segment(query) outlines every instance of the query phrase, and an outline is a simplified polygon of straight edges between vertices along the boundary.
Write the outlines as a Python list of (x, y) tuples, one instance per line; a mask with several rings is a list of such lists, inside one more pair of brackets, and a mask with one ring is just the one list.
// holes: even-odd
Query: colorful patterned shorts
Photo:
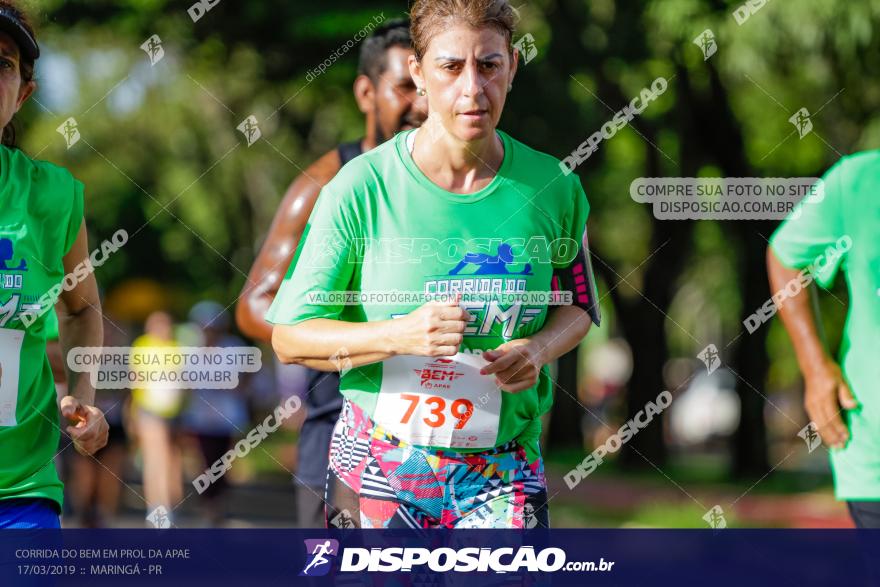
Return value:
[(542, 458), (529, 463), (524, 448), (514, 441), (481, 453), (462, 453), (448, 450), (431, 451), (413, 446), (385, 432), (371, 421), (360, 407), (346, 400), (333, 434), (330, 448), (325, 512), (328, 526), (375, 528), (522, 528), (549, 527), (546, 486)]

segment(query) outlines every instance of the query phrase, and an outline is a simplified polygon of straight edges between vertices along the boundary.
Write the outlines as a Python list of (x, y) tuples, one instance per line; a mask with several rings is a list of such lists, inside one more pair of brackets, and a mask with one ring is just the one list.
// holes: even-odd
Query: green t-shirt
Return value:
[(46, 321), (44, 327), (46, 341), (55, 341), (59, 340), (60, 333), (59, 330), (59, 324), (57, 314), (53, 311), (48, 311), (46, 314)]
[(802, 202), (771, 238), (771, 246), (782, 263), (793, 268), (817, 267), (816, 281), (825, 288), (831, 285), (839, 268), (843, 268), (849, 291), (849, 308), (843, 334), (839, 360), (851, 390), (862, 407), (845, 414), (852, 435), (845, 449), (831, 450), (831, 461), (835, 476), (836, 497), (841, 500), (880, 500), (880, 366), (875, 347), (880, 329), (880, 196), (880, 151), (870, 151), (843, 158), (824, 175), (825, 197), (819, 202)]
[[(554, 269), (568, 266), (581, 246), (590, 205), (576, 175), (562, 175), (558, 160), (528, 147), (499, 131), (505, 149), (501, 168), (489, 185), (469, 195), (447, 192), (429, 180), (415, 164), (405, 141), (412, 131), (407, 131), (347, 164), (322, 191), (286, 277), (265, 318), (271, 323), (292, 325), (309, 319), (326, 318), (354, 322), (378, 321), (402, 316), (420, 307), (427, 299), (389, 297), (356, 304), (310, 299), (309, 293), (339, 291), (420, 293), (550, 291)], [(463, 300), (462, 305), (473, 317), (465, 333), (461, 353), (476, 353), (459, 365), (425, 357), (398, 357), (346, 371), (342, 363), (341, 393), (366, 411), (370, 418), (398, 423), (406, 419), (406, 405), (388, 406), (380, 397), (407, 391), (406, 386), (426, 395), (462, 385), (483, 389), (494, 377), (476, 375), (478, 351), (496, 348), (505, 341), (531, 336), (543, 327), (549, 306), (535, 299), (520, 303), (496, 297), (496, 301)], [(473, 402), (478, 420), (494, 410), (494, 423), (459, 441), (454, 449), (464, 453), (494, 447), (516, 439), (527, 449), (531, 461), (537, 458), (541, 416), (551, 408), (553, 387), (546, 364), (536, 385), (520, 393), (503, 393), (493, 385)], [(457, 423), (469, 409), (452, 395), (443, 402), (422, 397), (429, 404), (414, 418)], [(437, 450), (451, 446), (447, 444), (410, 442)], [(345, 359), (343, 349), (336, 358)]]
[(83, 219), (83, 186), (66, 170), (47, 162), (32, 160), (21, 151), (0, 146), (0, 338), (0, 490), (0, 498), (44, 497), (62, 503), (62, 484), (58, 478), (53, 459), (58, 450), (60, 431), (55, 387), (46, 352), (46, 323), (54, 313), (51, 290), (62, 281), (64, 274), (62, 259), (74, 242)]

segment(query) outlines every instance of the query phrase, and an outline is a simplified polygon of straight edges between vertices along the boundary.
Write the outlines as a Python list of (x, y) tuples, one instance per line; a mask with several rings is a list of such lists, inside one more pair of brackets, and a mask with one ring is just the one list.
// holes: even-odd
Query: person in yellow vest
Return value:
[(160, 311), (150, 314), (145, 323), (145, 333), (132, 343), (131, 365), (138, 375), (138, 381), (148, 382), (132, 390), (132, 419), (134, 423), (143, 461), (143, 476), (144, 494), (148, 513), (163, 505), (169, 515), (182, 498), (182, 486), (181, 456), (178, 440), (178, 420), (184, 406), (183, 392), (164, 383), (150, 383), (169, 371), (169, 365), (175, 364), (167, 359), (179, 346), (174, 337), (173, 320), (168, 313)]

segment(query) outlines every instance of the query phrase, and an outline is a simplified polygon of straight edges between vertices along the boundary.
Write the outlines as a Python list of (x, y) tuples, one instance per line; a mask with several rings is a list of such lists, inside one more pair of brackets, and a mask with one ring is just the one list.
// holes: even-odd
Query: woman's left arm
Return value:
[(577, 346), (589, 331), (593, 321), (587, 311), (575, 305), (554, 307), (549, 310), (547, 320), (542, 328), (530, 337), (508, 341), (494, 350), (484, 351), (483, 358), (491, 362), (481, 370), (481, 374), (495, 374), (497, 384), (502, 391), (519, 392), (534, 386), (537, 381), (542, 366), (555, 360)]
[[(103, 343), (103, 324), (97, 285), (93, 272), (90, 272), (69, 290), (62, 290), (57, 307), (59, 322), (59, 339), (65, 363), (68, 385), (68, 395), (61, 399), (60, 406), (62, 415), (71, 423), (66, 429), (79, 453), (90, 455), (104, 447), (107, 443), (109, 427), (102, 411), (94, 406), (95, 391), (88, 373), (74, 372), (69, 369), (66, 360), (71, 349), (78, 347), (100, 347)], [(63, 258), (65, 275), (73, 274), (77, 265), (86, 260), (89, 254), (86, 227), (83, 219), (76, 238), (70, 250)]]
[[(509, 341), (492, 350), (483, 352), (483, 358), (491, 363), (481, 370), (481, 374), (496, 374), (496, 386), (505, 391), (519, 392), (530, 388), (536, 384), (542, 367), (576, 347), (587, 334), (592, 324), (600, 325), (601, 315), (590, 258), (589, 247), (586, 229), (586, 211), (582, 210), (577, 216), (582, 219), (576, 223), (582, 227), (580, 246), (573, 258), (567, 260), (565, 266), (554, 268), (551, 288), (555, 291), (568, 292), (571, 296), (571, 304), (549, 306), (546, 321), (539, 331), (528, 337)], [(585, 203), (587, 198), (581, 191), (575, 201)], [(576, 188), (581, 189), (579, 181)]]

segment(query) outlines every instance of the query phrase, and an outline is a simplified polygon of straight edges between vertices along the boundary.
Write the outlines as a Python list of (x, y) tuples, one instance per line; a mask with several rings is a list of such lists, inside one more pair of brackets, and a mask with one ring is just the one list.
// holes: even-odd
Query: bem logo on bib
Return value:
[(461, 352), (451, 358), (435, 359), (429, 357), (401, 355), (393, 357), (383, 362), (382, 382), (373, 417), (377, 424), (400, 439), (415, 445), (466, 448), (488, 448), (496, 445), (501, 407), (501, 392), (495, 384), (494, 376), (479, 374), (480, 369), (489, 363), (477, 353)]
[(413, 370), (420, 376), (420, 383), (422, 388), (431, 389), (439, 387), (446, 388), (450, 388), (450, 383), (464, 375), (463, 371), (458, 371), (449, 365), (454, 365), (454, 361), (447, 359), (438, 359), (433, 362), (426, 365), (422, 368), (417, 368)]

